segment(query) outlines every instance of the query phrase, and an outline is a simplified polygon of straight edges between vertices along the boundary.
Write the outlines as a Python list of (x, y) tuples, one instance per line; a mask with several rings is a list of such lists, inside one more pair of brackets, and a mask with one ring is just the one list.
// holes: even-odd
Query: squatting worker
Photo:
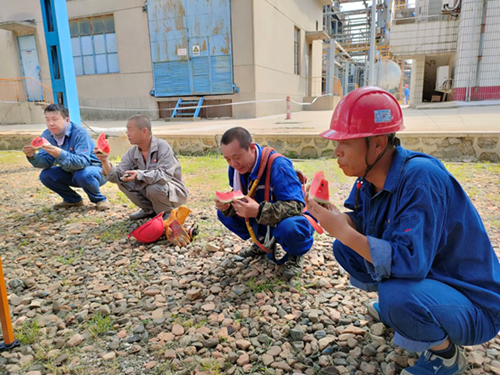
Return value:
[[(283, 277), (289, 279), (298, 275), (302, 272), (303, 262), (303, 255), (312, 247), (314, 230), (302, 213), (305, 206), (304, 197), (301, 184), (290, 160), (284, 157), (277, 157), (272, 164), (269, 184), (271, 193), (270, 202), (265, 201), (265, 189), (267, 174), (267, 167), (262, 176), (253, 199), (247, 196), (241, 200), (234, 201), (230, 204), (215, 201), (219, 220), (231, 231), (244, 240), (250, 239), (250, 234), (244, 219), (248, 217), (256, 236), (263, 240), (268, 230), (285, 252), (285, 261), (282, 273)], [(226, 131), (221, 138), (221, 151), (229, 166), (228, 172), (229, 184), (235, 190), (240, 190), (246, 195), (257, 176), (262, 159), (262, 147), (252, 141), (252, 137), (246, 129), (240, 127), (236, 127)], [(246, 257), (256, 257), (265, 255), (264, 251), (254, 244), (242, 250), (239, 256)]]
[(67, 208), (84, 205), (82, 198), (72, 187), (82, 188), (92, 203), (96, 204), (96, 208), (101, 211), (110, 209), (110, 204), (100, 190), (100, 186), (106, 183), (106, 179), (101, 174), (101, 163), (93, 152), (95, 144), (88, 132), (79, 125), (70, 121), (68, 109), (61, 105), (51, 104), (45, 108), (44, 112), (47, 129), (40, 135), (51, 144), (42, 146), (38, 152), (32, 145), (25, 145), (22, 150), (31, 164), (37, 168), (41, 168), (40, 179), (45, 186), (62, 197), (63, 201), (55, 205), (55, 209)]
[(95, 152), (103, 166), (103, 174), (109, 182), (116, 183), (120, 189), (140, 210), (130, 215), (130, 219), (137, 220), (154, 216), (164, 211), (164, 218), (168, 217), (172, 210), (187, 202), (188, 192), (182, 177), (180, 164), (168, 142), (157, 138), (152, 135), (151, 122), (145, 115), (134, 115), (127, 121), (127, 137), (132, 147), (126, 151), (118, 165), (114, 166), (108, 161), (108, 155), (101, 153), (96, 147)]
[(308, 209), (336, 240), (332, 249), (337, 260), (351, 276), (351, 284), (367, 291), (378, 291), (379, 299), (368, 304), (370, 314), (396, 330), (394, 343), (415, 352), (423, 352), (415, 365), (404, 370), (401, 374), (462, 374), (466, 367), (466, 360), (460, 346), (478, 345), (495, 337), (500, 329), (500, 265), (479, 214), (458, 182), (446, 169), (440, 161), (428, 155), (403, 149), (395, 133), (404, 128), (401, 108), (395, 98), (387, 92), (375, 87), (365, 87), (356, 90), (344, 97), (335, 109), (329, 130), (321, 134), (325, 138), (338, 141), (335, 152), (339, 166), (347, 176), (358, 177), (345, 206), (349, 212), (343, 214), (331, 204), (328, 210), (307, 198)]

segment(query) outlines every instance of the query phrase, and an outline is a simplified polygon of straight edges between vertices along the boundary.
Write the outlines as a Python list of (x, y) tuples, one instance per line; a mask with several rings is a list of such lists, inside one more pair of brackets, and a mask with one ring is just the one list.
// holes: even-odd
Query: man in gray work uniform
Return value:
[(154, 216), (163, 211), (166, 218), (173, 209), (187, 203), (188, 191), (182, 179), (180, 164), (171, 147), (165, 140), (159, 139), (152, 135), (150, 119), (142, 115), (134, 115), (127, 122), (127, 137), (132, 147), (125, 153), (117, 166), (113, 166), (108, 160), (108, 155), (104, 154), (96, 147), (95, 154), (102, 163), (102, 172), (108, 182), (117, 183), (120, 190), (136, 205), (142, 209), (130, 215), (130, 219), (135, 220)]

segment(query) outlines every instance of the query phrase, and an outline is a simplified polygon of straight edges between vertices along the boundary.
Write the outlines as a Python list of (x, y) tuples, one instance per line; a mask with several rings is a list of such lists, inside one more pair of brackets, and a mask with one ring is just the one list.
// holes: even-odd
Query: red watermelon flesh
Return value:
[(325, 180), (323, 171), (315, 172), (309, 192), (309, 196), (319, 203), (324, 204), (329, 204), (329, 189), (328, 182), (329, 181)]
[(31, 141), (32, 148), (33, 147), (37, 149), (41, 148), (41, 146), (46, 145), (50, 145), (50, 142), (46, 139), (43, 137), (37, 137)]
[(225, 192), (216, 192), (216, 199), (221, 202), (224, 203), (229, 203), (233, 201), (234, 200), (239, 200), (244, 198), (244, 196), (242, 192), (238, 190), (237, 191)]
[(101, 133), (97, 141), (97, 146), (102, 153), (109, 154), (110, 152), (110, 147), (106, 139), (105, 133)]

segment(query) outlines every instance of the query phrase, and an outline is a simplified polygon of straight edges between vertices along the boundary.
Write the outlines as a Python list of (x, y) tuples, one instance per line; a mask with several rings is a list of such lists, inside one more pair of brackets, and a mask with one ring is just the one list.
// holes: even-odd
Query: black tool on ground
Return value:
[(188, 228), (187, 232), (191, 240), (193, 240), (193, 238), (199, 234), (199, 228), (198, 224), (195, 224)]

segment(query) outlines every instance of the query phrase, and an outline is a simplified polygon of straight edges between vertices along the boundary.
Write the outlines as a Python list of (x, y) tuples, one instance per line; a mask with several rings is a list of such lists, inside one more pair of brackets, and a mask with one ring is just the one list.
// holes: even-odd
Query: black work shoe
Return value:
[(304, 257), (302, 256), (298, 256), (290, 255), (287, 261), (285, 262), (283, 272), (282, 270), (282, 275), (287, 278), (290, 279), (301, 274), (303, 266)]
[(145, 211), (142, 209), (130, 215), (129, 214), (129, 219), (132, 220), (139, 220), (141, 219), (154, 217), (156, 215), (154, 211)]
[(265, 252), (258, 247), (258, 246), (254, 244), (254, 245), (244, 248), (240, 251), (239, 256), (244, 257), (242, 258), (255, 257), (261, 256), (266, 254), (266, 252)]

